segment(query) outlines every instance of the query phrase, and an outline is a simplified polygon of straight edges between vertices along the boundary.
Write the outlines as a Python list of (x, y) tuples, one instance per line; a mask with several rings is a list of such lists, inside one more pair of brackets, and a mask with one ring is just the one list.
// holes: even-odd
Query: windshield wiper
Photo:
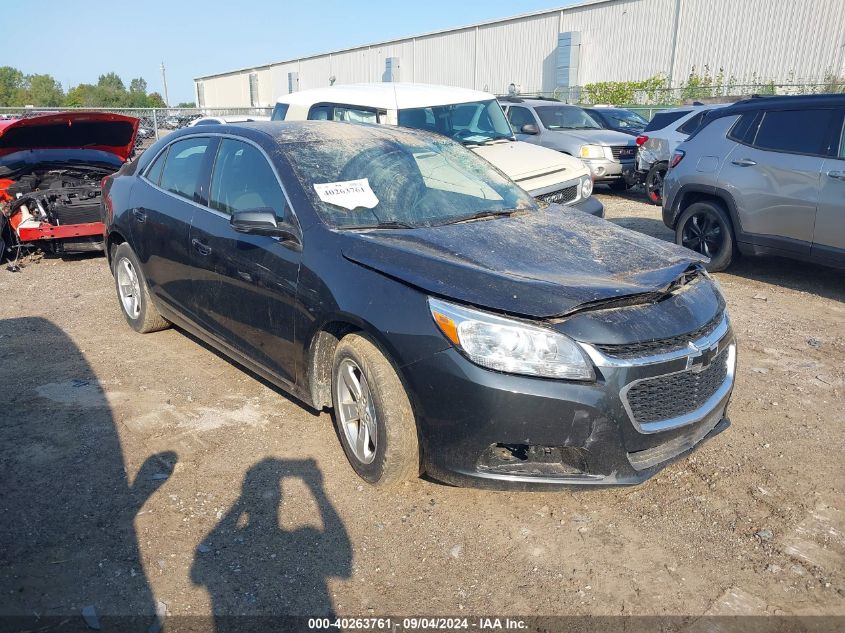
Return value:
[(486, 210), (480, 211), (471, 215), (448, 220), (437, 224), (431, 226), (442, 226), (468, 222), (488, 218), (502, 216), (509, 216), (520, 210), (516, 209), (513, 209), (511, 210)]
[(347, 225), (340, 226), (336, 228), (346, 230), (377, 229), (414, 229), (419, 227), (415, 225), (399, 221), (384, 221), (371, 224)]

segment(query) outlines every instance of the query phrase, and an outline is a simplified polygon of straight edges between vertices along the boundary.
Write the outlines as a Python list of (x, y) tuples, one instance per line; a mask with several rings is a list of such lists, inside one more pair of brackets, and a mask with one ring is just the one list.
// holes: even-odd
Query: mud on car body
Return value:
[(70, 112), (38, 115), (12, 121), (0, 121), (0, 257), (16, 257), (25, 246), (37, 246), (54, 253), (102, 250), (104, 224), (100, 215), (101, 185), (103, 178), (117, 171), (130, 156), (138, 126), (138, 119), (110, 113)]
[(315, 408), (333, 408), (339, 437), (353, 469), (368, 482), (387, 485), (426, 473), (445, 482), (496, 487), (637, 483), (725, 428), (736, 357), (735, 343), (720, 290), (703, 269), (701, 255), (561, 205), (542, 205), (471, 151), (442, 136), (402, 128), (313, 122), (227, 124), (176, 131), (106, 182), (108, 251), (120, 305), (131, 328), (147, 333), (176, 323)]

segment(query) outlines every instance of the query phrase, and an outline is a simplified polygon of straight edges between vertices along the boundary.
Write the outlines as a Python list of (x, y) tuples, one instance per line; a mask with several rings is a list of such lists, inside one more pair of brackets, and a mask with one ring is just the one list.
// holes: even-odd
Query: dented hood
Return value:
[(548, 209), (516, 216), (429, 228), (344, 232), (342, 251), (346, 258), (430, 293), (494, 310), (537, 318), (561, 316), (584, 304), (662, 290), (679, 278), (690, 265), (706, 260), (692, 251), (621, 227), (579, 211), (552, 204)]
[(0, 122), (0, 156), (26, 150), (55, 149), (88, 149), (109, 152), (126, 161), (132, 153), (139, 122), (136, 118), (111, 113), (93, 112), (67, 112), (38, 115), (16, 120)]

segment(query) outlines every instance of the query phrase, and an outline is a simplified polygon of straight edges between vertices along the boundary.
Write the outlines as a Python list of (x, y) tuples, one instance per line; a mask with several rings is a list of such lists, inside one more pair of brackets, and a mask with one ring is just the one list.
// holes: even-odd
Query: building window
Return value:
[(259, 106), (259, 98), (258, 77), (258, 73), (250, 73), (249, 78), (249, 83), (250, 105), (254, 107)]

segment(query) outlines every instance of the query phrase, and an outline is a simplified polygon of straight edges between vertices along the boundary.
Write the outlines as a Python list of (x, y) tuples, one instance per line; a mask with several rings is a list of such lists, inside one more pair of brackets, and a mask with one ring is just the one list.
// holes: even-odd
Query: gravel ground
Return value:
[[(546, 614), (845, 614), (843, 419), (845, 378), (845, 278), (840, 271), (783, 260), (746, 260), (717, 277), (726, 295), (741, 348), (729, 430), (641, 486), (606, 490), (515, 493), (457, 489), (421, 479), (390, 493), (362, 485), (347, 464), (328, 414), (310, 411), (177, 329), (141, 337), (125, 326), (103, 257), (32, 261), (16, 274), (0, 268), (0, 577), (0, 615), (125, 614), (129, 613), (206, 614)], [(633, 194), (623, 197), (601, 193), (610, 221), (669, 240), (656, 208)]]

